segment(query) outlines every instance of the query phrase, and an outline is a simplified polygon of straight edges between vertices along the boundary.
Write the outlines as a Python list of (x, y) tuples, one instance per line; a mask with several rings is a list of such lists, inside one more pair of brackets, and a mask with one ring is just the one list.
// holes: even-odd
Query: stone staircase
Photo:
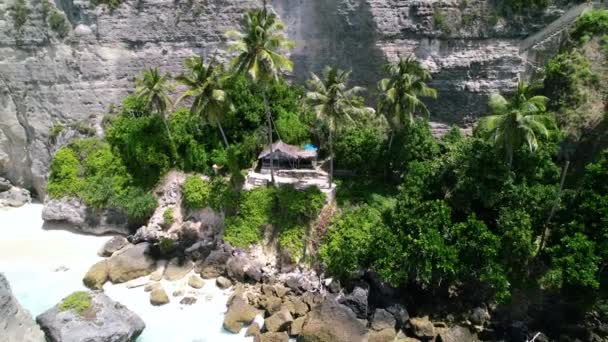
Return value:
[(521, 43), (519, 53), (524, 54), (529, 50), (545, 43), (549, 41), (562, 33), (570, 27), (582, 13), (583, 13), (594, 8), (601, 8), (604, 4), (600, 1), (596, 1), (592, 2), (586, 2), (573, 7), (564, 13), (561, 17), (557, 19), (542, 30), (527, 38)]

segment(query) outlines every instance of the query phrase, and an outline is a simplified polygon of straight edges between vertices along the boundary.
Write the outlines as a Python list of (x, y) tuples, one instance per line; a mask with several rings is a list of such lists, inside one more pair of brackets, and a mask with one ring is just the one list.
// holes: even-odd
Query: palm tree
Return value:
[(406, 121), (413, 122), (416, 114), (421, 114), (428, 116), (429, 112), (426, 106), (420, 98), (424, 97), (437, 98), (437, 91), (426, 84), (431, 78), (430, 72), (420, 65), (416, 59), (409, 57), (405, 59), (401, 58), (396, 64), (388, 64), (384, 66), (384, 72), (388, 77), (381, 80), (378, 84), (378, 88), (380, 92), (380, 99), (378, 105), (378, 112), (384, 114), (393, 130), (399, 129)]
[(144, 71), (141, 78), (136, 80), (136, 96), (144, 102), (148, 111), (153, 114), (160, 116), (165, 126), (169, 138), (173, 147), (173, 141), (167, 122), (166, 116), (168, 109), (172, 106), (172, 102), (168, 94), (172, 89), (172, 86), (168, 83), (169, 75), (161, 75), (157, 68), (151, 68)]
[(326, 67), (323, 73), (323, 79), (320, 79), (316, 74), (312, 73), (308, 85), (310, 90), (307, 94), (307, 99), (313, 103), (316, 114), (319, 118), (323, 119), (328, 123), (329, 129), (330, 163), (329, 187), (331, 188), (333, 180), (333, 133), (336, 129), (337, 124), (346, 120), (353, 121), (353, 116), (356, 115), (364, 114), (366, 111), (361, 100), (358, 96), (364, 89), (360, 87), (347, 88), (348, 80), (352, 71), (343, 71), (336, 68)]
[[(231, 51), (238, 53), (232, 62), (232, 66), (237, 73), (246, 73), (252, 81), (261, 85), (268, 127), (268, 136), (269, 144), (272, 154), (272, 120), (267, 97), (267, 89), (270, 84), (277, 81), (283, 72), (290, 72), (293, 68), (293, 63), (284, 53), (293, 48), (295, 44), (286, 38), (284, 31), (285, 26), (275, 13), (268, 11), (265, 0), (262, 8), (250, 11), (245, 14), (243, 24), (242, 31), (231, 30), (227, 32)], [(274, 184), (274, 165), (271, 165), (271, 179)]]
[(545, 112), (546, 106), (547, 98), (543, 96), (530, 96), (531, 88), (523, 82), (519, 82), (516, 94), (509, 103), (503, 96), (498, 94), (492, 95), (488, 103), (494, 114), (481, 119), (478, 126), (479, 132), (497, 147), (504, 150), (509, 167), (510, 169), (512, 164), (514, 151), (523, 144), (527, 145), (530, 151), (534, 152), (539, 147), (539, 136), (544, 137), (549, 137), (549, 130), (554, 127), (554, 120), (553, 116)]
[(231, 106), (222, 87), (222, 80), (223, 68), (221, 64), (217, 64), (214, 58), (207, 66), (202, 57), (192, 57), (185, 60), (185, 65), (189, 72), (188, 74), (181, 74), (175, 79), (180, 83), (188, 87), (188, 88), (175, 103), (180, 103), (183, 99), (191, 97), (193, 100), (191, 108), (191, 112), (204, 120), (218, 127), (224, 142), (227, 148), (229, 147), (228, 141), (222, 126), (221, 121), (222, 116)]

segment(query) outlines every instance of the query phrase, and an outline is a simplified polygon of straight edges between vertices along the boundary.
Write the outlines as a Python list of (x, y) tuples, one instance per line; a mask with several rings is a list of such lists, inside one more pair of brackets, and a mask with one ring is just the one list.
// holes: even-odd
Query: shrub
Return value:
[(49, 132), (49, 138), (54, 142), (59, 135), (65, 128), (62, 124), (54, 124), (50, 131)]
[(437, 29), (447, 34), (451, 34), (451, 29), (446, 21), (446, 16), (441, 10), (437, 9), (433, 12), (433, 19), (436, 30)]
[(63, 38), (68, 34), (70, 29), (70, 25), (64, 13), (56, 10), (52, 12), (48, 19), (49, 26), (57, 33), (59, 37)]
[(80, 315), (84, 313), (88, 309), (92, 307), (92, 299), (90, 293), (83, 291), (77, 291), (64, 298), (59, 305), (59, 311), (64, 311), (71, 310), (75, 312)]
[(55, 7), (51, 4), (50, 0), (42, 0), (41, 3), (42, 15), (44, 20), (46, 21), (49, 15), (54, 9)]
[(211, 186), (209, 182), (205, 181), (199, 176), (189, 176), (184, 183), (182, 187), (183, 197), (184, 202), (187, 208), (196, 209), (204, 208), (209, 206), (210, 201), (209, 201), (211, 193)]
[(167, 208), (163, 213), (163, 220), (165, 225), (167, 226), (171, 226), (174, 222), (174, 213), (172, 208)]
[(11, 13), (14, 24), (14, 27), (18, 30), (24, 26), (27, 21), (28, 16), (30, 11), (27, 7), (25, 0), (16, 0), (15, 4), (11, 8)]
[(346, 211), (332, 221), (319, 252), (320, 258), (330, 273), (344, 279), (348, 278), (359, 269), (367, 267), (371, 264), (374, 239), (374, 232), (382, 230), (383, 224), (381, 213), (375, 209), (367, 206), (363, 206)]
[(571, 30), (570, 34), (572, 38), (580, 43), (582, 43), (594, 36), (602, 36), (608, 33), (608, 10), (593, 10), (584, 13), (577, 19)]
[(81, 177), (82, 173), (79, 160), (75, 152), (68, 147), (62, 147), (55, 155), (50, 165), (49, 170), (50, 174), (46, 190), (50, 197), (55, 198), (78, 196), (85, 185), (84, 181)]
[(290, 228), (282, 230), (279, 234), (279, 247), (284, 250), (288, 251), (290, 257), (292, 262), (297, 262), (303, 257), (306, 229), (304, 226), (295, 226)]
[(224, 240), (235, 246), (242, 247), (248, 247), (253, 244), (261, 242), (263, 238), (263, 229), (270, 224), (275, 200), (275, 189), (270, 188), (258, 188), (242, 194), (239, 206), (239, 212), (236, 217), (232, 217), (227, 220), (226, 225)]
[(83, 121), (79, 121), (70, 125), (70, 127), (77, 131), (79, 133), (86, 136), (94, 136), (96, 132), (94, 128), (92, 127), (87, 123)]
[(340, 132), (334, 144), (334, 152), (336, 168), (341, 169), (351, 170), (359, 174), (365, 175), (382, 172), (383, 166), (383, 155), (385, 148), (386, 136), (375, 127), (359, 127), (353, 126), (345, 129)]

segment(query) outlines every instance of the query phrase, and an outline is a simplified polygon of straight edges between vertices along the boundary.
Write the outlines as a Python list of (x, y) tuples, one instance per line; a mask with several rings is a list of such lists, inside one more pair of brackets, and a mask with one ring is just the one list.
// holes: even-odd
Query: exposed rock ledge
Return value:
[(99, 210), (95, 210), (86, 206), (81, 200), (74, 198), (69, 199), (52, 199), (45, 201), (42, 217), (45, 222), (45, 228), (65, 228), (65, 225), (77, 231), (89, 234), (100, 235), (112, 233), (116, 233), (125, 235), (129, 234), (128, 220), (127, 216), (115, 210), (107, 209)]
[(31, 202), (31, 198), (30, 193), (28, 190), (20, 188), (14, 186), (7, 180), (1, 177), (0, 178), (0, 208), (5, 207), (20, 207), (26, 204)]
[(46, 333), (49, 342), (79, 342), (83, 341), (100, 342), (128, 342), (135, 341), (145, 328), (145, 324), (141, 318), (121, 304), (112, 300), (103, 293), (90, 293), (90, 307), (81, 312), (77, 312), (71, 309), (60, 309), (60, 303), (37, 317), (37, 321)]
[(3, 342), (45, 342), (44, 334), (38, 325), (34, 321), (28, 312), (22, 308), (13, 295), (8, 282), (4, 275), (0, 273), (0, 340)]

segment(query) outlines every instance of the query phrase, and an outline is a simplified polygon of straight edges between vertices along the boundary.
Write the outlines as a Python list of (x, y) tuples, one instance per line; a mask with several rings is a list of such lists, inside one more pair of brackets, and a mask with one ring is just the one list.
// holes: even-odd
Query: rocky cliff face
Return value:
[(7, 342), (44, 342), (45, 338), (44, 334), (38, 325), (34, 321), (28, 312), (23, 309), (14, 297), (7, 280), (4, 275), (0, 273), (0, 341)]
[[(56, 149), (49, 133), (55, 125), (86, 124), (101, 132), (99, 125), (102, 115), (132, 89), (134, 78), (144, 67), (157, 66), (164, 71), (178, 73), (185, 58), (194, 54), (210, 55), (222, 47), (223, 33), (230, 27), (235, 27), (244, 11), (260, 4), (255, 0), (126, 0), (114, 11), (105, 5), (93, 6), (89, 0), (50, 0), (51, 10), (65, 13), (71, 28), (64, 39), (50, 27), (49, 14), (44, 15), (43, 0), (25, 0), (29, 12), (24, 25), (18, 27), (13, 17), (15, 0), (0, 2), (0, 175), (42, 194), (51, 153)], [(320, 71), (327, 63), (355, 69), (355, 82), (372, 87), (381, 76), (380, 67), (387, 59), (415, 55), (436, 74), (433, 84), (440, 91), (440, 99), (430, 103), (434, 120), (460, 124), (484, 111), (487, 93), (512, 89), (524, 65), (518, 53), (519, 40), (539, 27), (507, 24), (496, 17), (494, 8), (484, 0), (271, 0), (272, 5), (288, 25), (290, 36), (299, 44), (293, 55), (296, 65), (294, 77), (299, 80), (305, 79), (310, 71)], [(542, 26), (544, 20), (535, 20), (533, 25)]]

